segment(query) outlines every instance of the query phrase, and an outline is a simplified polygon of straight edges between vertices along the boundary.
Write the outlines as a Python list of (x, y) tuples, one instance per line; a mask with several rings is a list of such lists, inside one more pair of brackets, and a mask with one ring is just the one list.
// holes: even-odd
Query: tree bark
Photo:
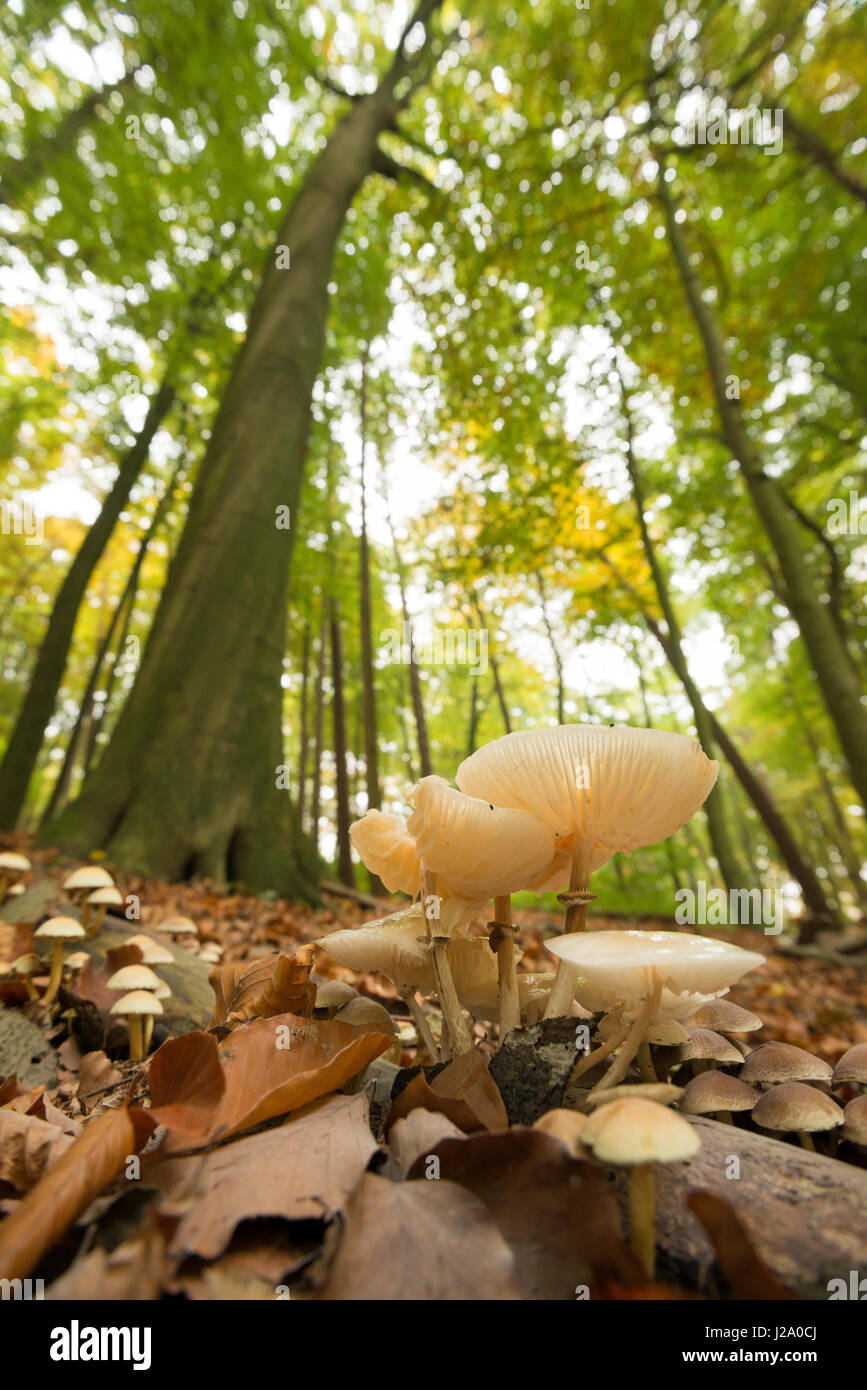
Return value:
[[(377, 721), (373, 655), (370, 562), (367, 528), (366, 497), (367, 411), (367, 379), (369, 355), (369, 344), (365, 344), (361, 366), (360, 426), (361, 458), (360, 478), (361, 498), (361, 516), (359, 551), (363, 737), (365, 764), (365, 780), (368, 809), (378, 809), (381, 805), (381, 798), (378, 768)], [(376, 895), (380, 890), (379, 880), (371, 878), (371, 891)]]
[(311, 645), (310, 622), (305, 620), (302, 647), (302, 681), (300, 711), (298, 782), (298, 797), (297, 806), (299, 823), (303, 831), (306, 794), (306, 783), (309, 735), (308, 722), (309, 688), (309, 672)]
[(658, 186), (670, 244), (688, 303), (704, 345), (713, 390), (727, 445), (739, 466), (751, 499), (770, 541), (785, 588), (785, 601), (800, 631), (848, 766), (852, 783), (863, 804), (867, 807), (867, 714), (862, 703), (858, 673), (831, 614), (821, 601), (819, 589), (807, 563), (796, 521), (776, 480), (764, 471), (761, 455), (749, 433), (738, 399), (729, 397), (728, 384), (732, 376), (719, 325), (703, 295), (701, 282), (691, 263), (684, 231), (676, 219), (676, 209), (662, 170)]
[(355, 879), (349, 832), (351, 819), (349, 801), (349, 789), (343, 681), (343, 663), (339, 600), (331, 599), (330, 626), (332, 666), (332, 715), (333, 753), (335, 765), (335, 797), (336, 807), (337, 869), (339, 881), (347, 886), (355, 887)]
[[(117, 862), (142, 874), (174, 878), (195, 873), (261, 890), (313, 897), (318, 869), (278, 775), (283, 765), (281, 678), (285, 645), (289, 568), (307, 452), (312, 394), (323, 350), (334, 252), (350, 205), (376, 162), (378, 138), (408, 101), (426, 57), (427, 26), (439, 0), (422, 0), (405, 28), (389, 70), (374, 92), (352, 103), (310, 168), (288, 210), (263, 273), (244, 342), (237, 355), (196, 482), (184, 530), (136, 681), (104, 756), (76, 803), (45, 833), (65, 849), (81, 853), (98, 846)], [(424, 38), (409, 54), (406, 39), (420, 24)], [(277, 524), (289, 511), (290, 529)]]
[(323, 613), (319, 631), (315, 708), (314, 761), (311, 795), (311, 832), (314, 848), (318, 853), (319, 841), (319, 822), (321, 807), (322, 762), (324, 743), (325, 687), (324, 689), (328, 631), (327, 620)]
[(0, 770), (0, 826), (13, 829), (21, 813), (46, 726), (50, 720), (66, 664), (79, 608), (93, 574), (147, 457), (152, 440), (171, 409), (175, 398), (174, 386), (166, 377), (150, 402), (143, 427), (122, 459), (115, 482), (104, 500), (98, 517), (88, 531), (67, 573), (55, 599), (48, 625)]

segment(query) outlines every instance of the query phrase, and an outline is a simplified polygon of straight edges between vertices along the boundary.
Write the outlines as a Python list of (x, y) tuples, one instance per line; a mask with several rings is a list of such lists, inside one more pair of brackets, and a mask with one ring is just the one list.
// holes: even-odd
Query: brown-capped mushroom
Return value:
[(867, 1146), (867, 1095), (861, 1095), (848, 1102), (843, 1111), (844, 1121), (840, 1134), (841, 1138), (862, 1147)]
[(705, 1002), (689, 1019), (690, 1026), (708, 1028), (722, 1034), (751, 1032), (763, 1028), (763, 1021), (755, 1014), (737, 1005), (725, 998), (714, 998)]
[(717, 1069), (710, 1069), (695, 1076), (684, 1088), (680, 1106), (681, 1111), (688, 1114), (704, 1115), (713, 1114), (721, 1121), (733, 1124), (732, 1112), (752, 1111), (761, 1094), (741, 1080)]
[(789, 1081), (772, 1087), (762, 1095), (753, 1107), (752, 1116), (754, 1123), (766, 1129), (796, 1133), (803, 1147), (814, 1150), (811, 1133), (830, 1130), (844, 1123), (844, 1112), (831, 1097), (800, 1081)]
[(740, 1052), (729, 1039), (711, 1029), (702, 1027), (687, 1027), (688, 1040), (678, 1047), (676, 1060), (680, 1063), (693, 1062), (696, 1074), (704, 1069), (702, 1064), (723, 1065), (742, 1064), (743, 1058)]
[(43, 1003), (52, 1003), (57, 994), (61, 982), (65, 949), (73, 942), (82, 940), (85, 936), (85, 930), (77, 920), (62, 915), (47, 920), (34, 932), (34, 940), (51, 943), (53, 948), (51, 970), (48, 988), (43, 998)]
[(846, 1084), (861, 1086), (867, 1086), (867, 1042), (850, 1047), (839, 1059), (834, 1069), (831, 1084), (834, 1088)]
[(798, 1047), (780, 1042), (771, 1042), (762, 1045), (751, 1052), (744, 1062), (739, 1073), (740, 1079), (748, 1083), (770, 1084), (790, 1082), (831, 1082), (834, 1072), (829, 1064)]

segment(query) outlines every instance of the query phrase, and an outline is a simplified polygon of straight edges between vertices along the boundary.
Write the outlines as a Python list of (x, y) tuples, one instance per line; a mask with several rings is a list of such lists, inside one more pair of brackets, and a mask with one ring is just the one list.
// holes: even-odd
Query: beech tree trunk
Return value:
[[(366, 494), (367, 412), (367, 378), (369, 345), (365, 345), (362, 361), (360, 412), (361, 465), (361, 519), (359, 545), (362, 701), (365, 780), (368, 809), (378, 809), (381, 805), (381, 798), (378, 768), (377, 721), (373, 655), (371, 586), (370, 581), (370, 561), (367, 528)], [(380, 881), (371, 877), (371, 891), (375, 896), (380, 890)]]
[(311, 832), (314, 848), (318, 853), (319, 841), (319, 822), (321, 807), (322, 763), (324, 744), (325, 686), (325, 674), (328, 633), (327, 620), (323, 614), (319, 632), (315, 704), (314, 760), (311, 794)]
[[(46, 838), (79, 855), (100, 847), (114, 861), (144, 874), (173, 878), (194, 873), (297, 896), (314, 896), (318, 868), (281, 781), (283, 764), (281, 676), (285, 643), (289, 567), (307, 451), (312, 393), (322, 354), (334, 253), (350, 204), (378, 160), (377, 138), (391, 125), (415, 86), (426, 57), (428, 22), (439, 0), (422, 0), (403, 32), (389, 70), (374, 92), (353, 102), (308, 171), (288, 210), (263, 273), (244, 342), (237, 355), (198, 475), (186, 523), (136, 681), (105, 754), (77, 801), (46, 832)], [(423, 39), (408, 53), (406, 36), (420, 25)]]
[(52, 715), (68, 656), (79, 608), (94, 572), (147, 457), (154, 436), (168, 415), (175, 398), (174, 386), (165, 378), (159, 389), (151, 399), (143, 427), (122, 459), (115, 482), (104, 500), (98, 517), (88, 531), (61, 585), (53, 605), (46, 632), (30, 677), (29, 684), (0, 768), (0, 826), (13, 829), (22, 811), (46, 727)]
[(308, 719), (309, 693), (309, 670), (311, 650), (310, 623), (305, 621), (302, 650), (302, 681), (300, 709), (299, 753), (298, 776), (298, 800), (297, 805), (299, 822), (303, 831), (305, 802), (309, 736)]
[(333, 753), (335, 765), (335, 795), (336, 807), (337, 869), (339, 882), (354, 888), (355, 880), (349, 833), (351, 818), (350, 812), (344, 692), (343, 687), (343, 664), (339, 601), (334, 598), (331, 602), (330, 628), (332, 665), (332, 715)]
[(773, 549), (785, 591), (785, 601), (798, 626), (847, 763), (853, 786), (867, 808), (867, 711), (862, 703), (859, 675), (827, 605), (821, 602), (821, 590), (807, 562), (796, 520), (777, 481), (764, 470), (762, 457), (748, 430), (739, 400), (729, 388), (733, 375), (718, 322), (703, 296), (701, 280), (691, 262), (683, 226), (676, 221), (676, 208), (662, 169), (658, 185), (670, 243), (687, 300), (703, 342), (712, 385), (727, 445), (738, 464), (746, 486)]

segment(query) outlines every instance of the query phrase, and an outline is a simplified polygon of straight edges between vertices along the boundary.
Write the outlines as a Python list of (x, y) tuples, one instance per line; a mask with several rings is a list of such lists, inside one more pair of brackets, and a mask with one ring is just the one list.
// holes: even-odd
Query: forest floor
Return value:
[[(606, 1298), (737, 1296), (745, 1267), (769, 1297), (786, 1296), (787, 1249), (753, 1248), (740, 1221), (761, 1222), (762, 1193), (746, 1194), (740, 1220), (722, 1200), (716, 1213), (697, 1213), (711, 1247), (697, 1283), (684, 1273), (695, 1252), (675, 1237), (655, 1284), (646, 1285), (634, 1265), (610, 1175), (549, 1136), (511, 1123), (487, 1067), (496, 1047), (477, 1026), (474, 1061), (405, 1088), (396, 1114), (394, 1081), (418, 1056), (406, 1007), (383, 976), (345, 970), (312, 943), (332, 931), (382, 917), (384, 910), (331, 894), (320, 909), (215, 890), (209, 883), (173, 884), (116, 874), (117, 887), (140, 902), (140, 920), (107, 919), (74, 994), (61, 992), (59, 1010), (28, 1001), (22, 983), (0, 973), (0, 1213), (0, 1276), (38, 1274), (57, 1299), (157, 1298), (171, 1292), (196, 1299), (356, 1298), (375, 1276), (381, 1298), (564, 1298), (582, 1281)], [(786, 937), (701, 929), (766, 955), (766, 964), (731, 989), (730, 1000), (762, 1016), (764, 1028), (750, 1043), (778, 1040), (806, 1049), (832, 1065), (854, 1044), (867, 1043), (867, 972), (863, 954), (850, 960), (793, 957)], [(107, 975), (136, 956), (124, 940), (175, 913), (193, 918), (200, 940), (223, 948), (218, 971), (174, 943), (175, 965), (162, 971), (174, 995), (154, 1035), (162, 1048), (141, 1065), (126, 1060), (124, 1025), (111, 1020)], [(846, 1259), (847, 1202), (867, 1204), (863, 1151), (841, 1164), (832, 1145), (813, 1157), (791, 1143), (736, 1129), (746, 1145), (762, 1145), (762, 1163), (779, 1163), (781, 1187), (836, 1189), (838, 1242), (819, 1255), (804, 1281), (818, 1289), (837, 1256)], [(33, 928), (48, 915), (71, 911), (60, 885), (70, 867), (54, 851), (36, 851), (19, 837), (34, 864), (27, 895), (4, 907), (0, 924), (0, 967), (33, 948)], [(397, 1038), (312, 1016), (312, 981), (340, 978), (390, 1010), (399, 1029)], [(576, 1210), (594, 1211), (593, 1234), (561, 1223), (525, 1199), (543, 1173), (551, 1194), (584, 1182)], [(554, 968), (542, 942), (560, 927), (556, 916), (534, 910), (516, 910), (525, 971)], [(539, 1269), (528, 1253), (541, 1228), (556, 1243), (575, 1238)], [(409, 1183), (436, 1147), (450, 1183)], [(731, 1148), (732, 1131), (702, 1120), (704, 1149), (712, 1156), (718, 1130)], [(454, 1267), (459, 1245), (461, 1268), (475, 1267), (444, 1291), (437, 1270)], [(538, 1056), (554, 1057), (558, 1039), (551, 1032), (538, 1038)], [(526, 1216), (521, 1230), (504, 1215), (519, 1196)], [(285, 1052), (273, 1037), (281, 1020), (292, 1019)], [(632, 925), (597, 916), (588, 929)], [(749, 1252), (732, 1261), (733, 1231)], [(672, 922), (642, 919), (633, 925), (671, 929)], [(456, 1161), (453, 1140), (466, 1146)]]

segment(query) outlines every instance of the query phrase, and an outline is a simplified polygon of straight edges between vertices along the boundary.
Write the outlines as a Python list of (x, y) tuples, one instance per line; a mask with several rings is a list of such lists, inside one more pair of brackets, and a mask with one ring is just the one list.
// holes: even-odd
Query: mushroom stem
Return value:
[(520, 1026), (520, 1006), (514, 946), (514, 926), (512, 920), (510, 895), (494, 897), (494, 922), (491, 926), (491, 939), (496, 948), (499, 983), (499, 1036), (501, 1044), (508, 1032)]
[(107, 904), (99, 904), (96, 909), (94, 918), (87, 928), (87, 932), (88, 936), (96, 936), (100, 930), (107, 908)]
[(654, 1067), (649, 1043), (645, 1037), (640, 1044), (637, 1051), (637, 1061), (642, 1081), (653, 1084), (657, 1083), (658, 1079)]
[(81, 924), (87, 934), (89, 934), (90, 908), (86, 900), (89, 889), (83, 889), (79, 895), (79, 903)]
[(573, 1068), (569, 1078), (570, 1083), (575, 1080), (603, 1060), (624, 1043), (630, 1031), (629, 1026), (625, 1026), (596, 1049), (584, 1056)]
[(653, 971), (653, 983), (650, 991), (630, 1028), (623, 1046), (611, 1068), (592, 1090), (591, 1094), (607, 1089), (618, 1084), (624, 1078), (633, 1059), (636, 1055), (647, 1030), (658, 1008), (662, 989), (661, 979), (657, 971)]
[(143, 1051), (142, 1020), (140, 1016), (132, 1013), (128, 1016), (129, 1036), (129, 1057), (131, 1061), (142, 1061)]
[(718, 1122), (726, 1123), (730, 1125), (735, 1125), (730, 1111), (724, 1110), (716, 1111), (716, 1118)]
[(806, 1131), (798, 1131), (798, 1137), (802, 1147), (808, 1151), (815, 1152), (815, 1146), (811, 1134)]
[(472, 1037), (465, 1021), (455, 986), (448, 955), (449, 938), (438, 935), (434, 928), (439, 919), (438, 912), (431, 920), (427, 914), (427, 899), (436, 895), (436, 877), (421, 861), (420, 867), (420, 895), (432, 956), (439, 998), (445, 1024), (448, 1030), (448, 1043), (441, 1043), (440, 1052), (443, 1061), (452, 1053), (458, 1054), (471, 1051), (473, 1046)]
[(432, 1033), (427, 1019), (419, 1003), (414, 990), (409, 990), (401, 996), (409, 1010), (417, 1029), (420, 1038), (431, 1058), (432, 1063), (439, 1060), (439, 1050)]
[(64, 954), (63, 941), (55, 941), (53, 946), (52, 963), (48, 987), (43, 998), (43, 1003), (52, 1003), (58, 992), (61, 982)]
[(8, 890), (11, 885), (11, 875), (5, 872), (0, 873), (0, 904), (5, 900)]
[(630, 1242), (633, 1250), (640, 1261), (648, 1280), (652, 1280), (655, 1272), (655, 1182), (652, 1164), (646, 1163), (632, 1166), (629, 1181), (629, 1206)]
[(143, 1058), (147, 1056), (150, 1048), (153, 1033), (154, 1019), (154, 1015), (147, 1015), (143, 1021), (142, 1054)]
[[(568, 934), (585, 930), (587, 909), (592, 897), (589, 893), (590, 869), (593, 846), (592, 840), (576, 836), (573, 845), (570, 869), (570, 879), (568, 892), (558, 895), (558, 900), (565, 904), (564, 933)], [(580, 974), (578, 969), (561, 959), (558, 963), (555, 979), (543, 1017), (548, 1018), (564, 1016), (570, 1012), (575, 986)]]

